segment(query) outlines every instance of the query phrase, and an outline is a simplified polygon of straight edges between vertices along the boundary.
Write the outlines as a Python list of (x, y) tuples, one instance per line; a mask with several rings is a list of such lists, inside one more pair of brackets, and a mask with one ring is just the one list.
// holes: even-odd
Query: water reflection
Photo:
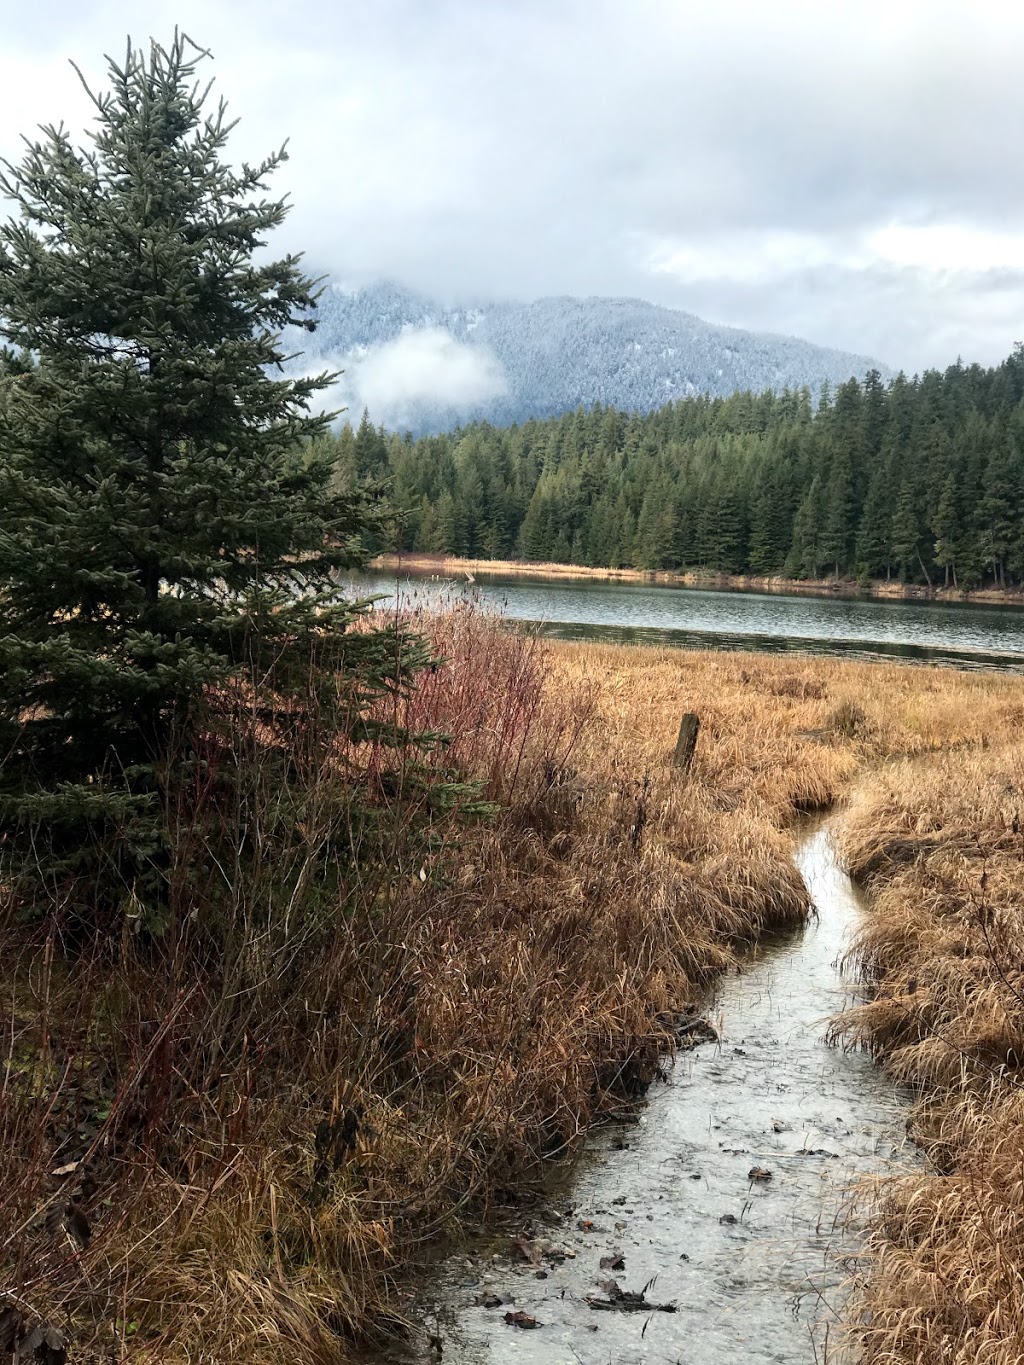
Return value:
[(353, 590), (363, 595), (382, 594), (389, 604), (397, 600), (422, 605), (473, 596), (501, 611), (508, 619), (538, 624), (546, 633), (564, 638), (734, 650), (791, 651), (868, 659), (891, 658), (969, 668), (995, 668), (1024, 673), (1024, 608), (958, 603), (853, 599), (667, 587), (652, 584), (525, 579), (480, 575), (475, 581), (417, 578), (374, 573), (352, 577)]

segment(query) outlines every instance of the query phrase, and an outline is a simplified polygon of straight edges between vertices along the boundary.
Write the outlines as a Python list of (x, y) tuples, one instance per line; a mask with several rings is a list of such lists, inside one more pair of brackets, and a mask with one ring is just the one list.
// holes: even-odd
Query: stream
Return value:
[(825, 1045), (825, 1023), (851, 996), (836, 967), (861, 910), (858, 893), (838, 864), (827, 824), (808, 830), (795, 855), (816, 912), (804, 929), (767, 941), (717, 985), (707, 1013), (720, 1040), (679, 1053), (664, 1084), (654, 1084), (638, 1124), (603, 1127), (528, 1224), (489, 1232), (464, 1242), (429, 1274), (416, 1298), (424, 1336), (388, 1359), (480, 1365), (521, 1361), (536, 1365), (632, 1365), (637, 1362), (701, 1365), (822, 1362), (835, 1342), (847, 1257), (858, 1248), (857, 1222), (842, 1214), (859, 1179), (913, 1166), (918, 1160), (905, 1135), (906, 1101), (864, 1054)]

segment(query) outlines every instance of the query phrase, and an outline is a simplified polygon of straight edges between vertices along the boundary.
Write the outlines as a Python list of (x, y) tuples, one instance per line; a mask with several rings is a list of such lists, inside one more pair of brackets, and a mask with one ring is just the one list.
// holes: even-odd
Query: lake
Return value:
[(420, 577), (376, 571), (350, 577), (353, 591), (362, 596), (383, 595), (385, 605), (429, 606), (456, 599), (475, 598), (515, 622), (533, 623), (546, 633), (562, 638), (702, 648), (821, 654), (873, 660), (887, 658), (966, 668), (990, 668), (1024, 673), (1024, 607), (748, 592), (596, 580), (538, 579), (480, 574), (472, 584), (463, 579)]

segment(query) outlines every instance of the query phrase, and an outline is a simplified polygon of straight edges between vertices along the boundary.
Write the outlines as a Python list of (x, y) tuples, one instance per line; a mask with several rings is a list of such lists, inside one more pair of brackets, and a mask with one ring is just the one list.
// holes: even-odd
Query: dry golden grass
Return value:
[[(845, 1036), (870, 1048), (893, 1077), (917, 1088), (914, 1130), (938, 1172), (898, 1181), (888, 1187), (880, 1220), (872, 1234), (856, 1332), (866, 1361), (1010, 1365), (1024, 1358), (1024, 955), (1024, 740), (993, 748), (900, 764), (876, 774), (858, 792), (844, 827), (844, 850), (852, 870), (875, 890), (873, 913), (857, 944), (856, 959), (875, 987), (872, 998), (839, 1021)], [(1008, 701), (1004, 727), (992, 736), (1020, 735), (1024, 707)]]
[[(382, 878), (316, 936), (275, 935), (255, 922), (215, 981), (123, 955), (119, 963), (60, 961), (7, 926), (3, 970), (6, 1072), (0, 1116), (0, 1265), (21, 1313), (60, 1322), (78, 1341), (77, 1359), (234, 1362), (335, 1361), (375, 1323), (389, 1326), (403, 1267), (421, 1245), (532, 1179), (546, 1155), (571, 1150), (594, 1121), (636, 1096), (671, 1042), (671, 1020), (764, 929), (801, 920), (807, 908), (787, 832), (796, 814), (839, 798), (866, 763), (965, 746), (1024, 723), (1013, 679), (809, 659), (523, 642), (469, 613), (426, 622), (453, 663), (426, 677), (412, 719), (450, 726), (459, 763), (485, 778), (504, 806), (495, 820), (469, 830), (444, 827), (418, 874)], [(703, 724), (692, 772), (680, 774), (668, 764), (682, 711), (697, 711)], [(75, 1236), (74, 1209), (92, 1225), (88, 1246)], [(70, 1176), (52, 1176), (72, 1152), (84, 1160)], [(241, 1016), (226, 1005), (248, 992), (253, 1002)], [(128, 1116), (116, 1136), (104, 1111)]]

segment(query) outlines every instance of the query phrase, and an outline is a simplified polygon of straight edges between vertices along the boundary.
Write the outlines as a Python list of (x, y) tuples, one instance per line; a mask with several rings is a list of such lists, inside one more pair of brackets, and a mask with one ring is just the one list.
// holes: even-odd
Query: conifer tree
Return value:
[(866, 373), (863, 389), (864, 398), (860, 433), (864, 451), (869, 460), (874, 459), (881, 450), (885, 429), (887, 395), (878, 370), (873, 368)]
[(871, 577), (885, 571), (887, 579), (891, 576), (891, 543), (893, 490), (890, 464), (892, 456), (886, 456), (879, 461), (869, 483), (856, 535), (856, 558), (858, 575)]
[(386, 477), (388, 473), (387, 442), (383, 430), (374, 427), (370, 420), (368, 410), (364, 409), (358, 428), (354, 437), (354, 447), (356, 466), (359, 474), (363, 479), (372, 480)]
[(287, 211), (264, 191), (286, 150), (235, 170), (222, 159), (232, 123), (195, 78), (202, 51), (179, 33), (170, 44), (109, 61), (109, 91), (92, 95), (94, 125), (82, 150), (62, 126), (50, 125), (0, 177), (17, 215), (0, 226), (0, 334), (23, 360), (0, 381), (0, 880), (79, 909), (84, 898), (112, 913), (127, 900), (157, 911), (163, 879), (160, 756), (172, 733), (181, 736), (204, 695), (274, 664), (279, 688), (307, 688), (311, 653), (331, 654), (329, 671), (349, 679), (349, 704), (397, 682), (382, 635), (345, 633), (358, 608), (338, 598), (336, 571), (358, 561), (373, 513), (362, 493), (338, 490), (331, 442), (308, 442), (328, 426), (314, 406), (332, 377), (288, 378), (282, 372), (282, 329), (295, 321), (310, 329), (316, 290), (294, 255), (275, 260), (256, 253)]
[(675, 509), (667, 482), (659, 479), (654, 481), (644, 498), (638, 519), (634, 544), (636, 567), (646, 570), (661, 570), (674, 567), (676, 563), (676, 550), (677, 526)]
[(927, 579), (927, 573), (921, 553), (921, 525), (913, 487), (909, 479), (905, 478), (901, 483), (892, 513), (891, 524), (891, 534), (892, 552), (898, 568), (900, 577), (904, 581), (913, 581), (917, 567)]
[(753, 503), (749, 550), (750, 567), (758, 574), (769, 574), (779, 571), (785, 562), (789, 527), (789, 522), (783, 506), (783, 493), (778, 484), (775, 478), (764, 481)]
[(838, 577), (850, 561), (849, 545), (852, 539), (853, 515), (854, 506), (852, 465), (847, 450), (841, 445), (834, 453), (827, 486), (824, 496), (824, 521), (821, 529), (820, 552), (823, 560), (830, 564), (832, 572)]
[(936, 563), (944, 572), (944, 586), (957, 587), (957, 562), (959, 555), (959, 515), (957, 482), (955, 473), (951, 468), (943, 482), (940, 495), (930, 526), (934, 537), (934, 558)]
[(1011, 551), (1019, 524), (1017, 493), (1020, 482), (1015, 451), (1004, 437), (991, 452), (985, 472), (983, 495), (977, 506), (976, 517), (980, 545), (985, 558), (991, 566), (994, 583), (1001, 588), (1005, 588), (1006, 560)]
[(794, 520), (792, 543), (786, 567), (787, 572), (797, 577), (818, 578), (823, 560), (821, 537), (823, 492), (820, 474), (815, 474), (805, 496), (797, 510)]

